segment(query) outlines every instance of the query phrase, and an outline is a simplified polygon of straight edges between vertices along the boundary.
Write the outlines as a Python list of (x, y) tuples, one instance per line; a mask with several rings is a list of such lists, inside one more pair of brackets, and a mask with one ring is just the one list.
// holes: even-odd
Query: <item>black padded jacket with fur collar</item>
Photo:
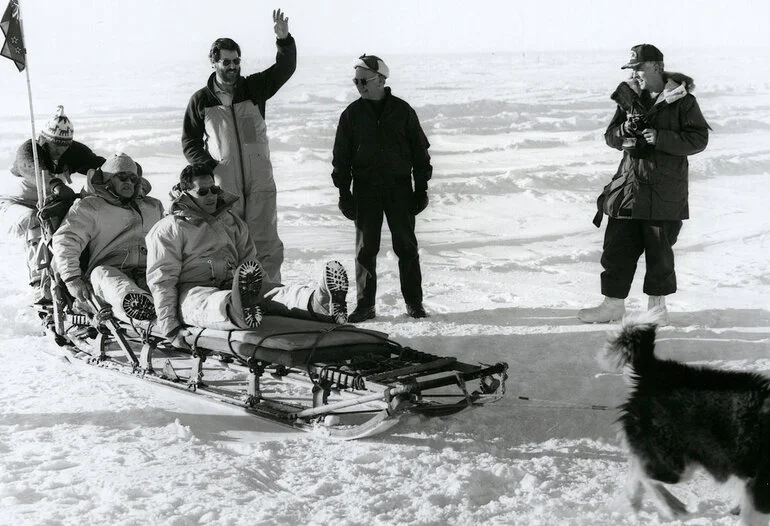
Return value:
[[(684, 74), (664, 72), (665, 87), (644, 116), (649, 128), (657, 130), (657, 140), (654, 149), (647, 155), (637, 158), (625, 151), (614, 178), (625, 177), (633, 192), (629, 209), (624, 212), (623, 217), (652, 220), (681, 220), (689, 218), (688, 192), (688, 156), (704, 151), (708, 143), (708, 125), (694, 96), (690, 93), (694, 87), (692, 79)], [(626, 112), (619, 106), (605, 133), (605, 140), (610, 147), (621, 150), (624, 137), (621, 126), (626, 120)]]

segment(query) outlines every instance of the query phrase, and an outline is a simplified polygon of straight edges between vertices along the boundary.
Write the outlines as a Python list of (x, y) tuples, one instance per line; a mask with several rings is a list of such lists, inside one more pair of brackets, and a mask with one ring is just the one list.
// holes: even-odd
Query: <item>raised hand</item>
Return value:
[(289, 29), (288, 24), (289, 18), (279, 9), (273, 11), (274, 30), (276, 35), (278, 39), (283, 39), (287, 37), (289, 33)]

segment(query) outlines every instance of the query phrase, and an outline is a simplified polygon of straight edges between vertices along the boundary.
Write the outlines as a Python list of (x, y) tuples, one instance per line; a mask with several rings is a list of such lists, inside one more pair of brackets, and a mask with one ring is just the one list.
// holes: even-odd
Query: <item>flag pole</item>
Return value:
[[(45, 193), (45, 183), (40, 169), (37, 148), (37, 142), (34, 118), (34, 114), (31, 84), (29, 69), (29, 61), (26, 48), (26, 38), (25, 41), (25, 46), (23, 50), (27, 86), (31, 131), (32, 148), (35, 173), (35, 179), (37, 188), (38, 206), (38, 210), (42, 209), (46, 197)], [(21, 8), (21, 0), (18, 0), (19, 23), (22, 36), (24, 35), (22, 11)]]

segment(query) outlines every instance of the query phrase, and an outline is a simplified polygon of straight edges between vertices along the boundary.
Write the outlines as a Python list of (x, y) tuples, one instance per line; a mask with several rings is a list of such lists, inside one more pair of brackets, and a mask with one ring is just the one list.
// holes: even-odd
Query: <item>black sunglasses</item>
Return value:
[(231, 63), (236, 66), (239, 66), (241, 62), (241, 58), (237, 58), (233, 59), (223, 59), (219, 60), (224, 67), (228, 67)]
[(114, 174), (114, 177), (118, 179), (119, 181), (124, 182), (129, 181), (129, 179), (132, 183), (136, 183), (138, 180), (138, 176), (135, 174), (128, 172), (119, 172), (121, 173)]
[(375, 76), (367, 79), (362, 79), (356, 78), (352, 79), (354, 84), (358, 86), (358, 85), (363, 86), (361, 87), (366, 86), (367, 82), (372, 82), (378, 79), (378, 75)]
[(195, 192), (198, 197), (203, 197), (209, 194), (210, 191), (213, 195), (217, 195), (222, 192), (221, 187), (215, 185), (207, 188), (198, 188)]

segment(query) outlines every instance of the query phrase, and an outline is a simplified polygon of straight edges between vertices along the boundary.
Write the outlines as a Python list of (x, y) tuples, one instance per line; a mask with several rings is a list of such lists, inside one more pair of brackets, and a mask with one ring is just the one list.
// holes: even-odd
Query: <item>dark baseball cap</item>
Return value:
[(629, 62), (620, 68), (623, 69), (632, 68), (642, 63), (650, 61), (661, 62), (664, 60), (662, 52), (656, 47), (650, 44), (639, 44), (631, 48)]

